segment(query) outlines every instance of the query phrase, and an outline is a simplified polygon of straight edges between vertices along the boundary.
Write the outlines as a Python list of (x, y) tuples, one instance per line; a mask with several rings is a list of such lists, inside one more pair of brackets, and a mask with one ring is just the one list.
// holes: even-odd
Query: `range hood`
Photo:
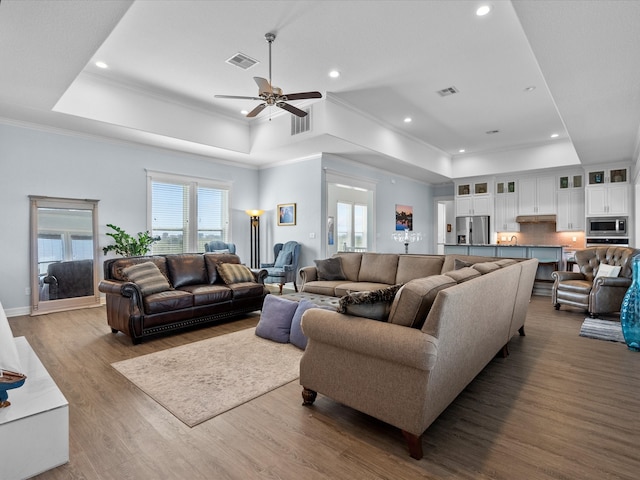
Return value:
[(556, 215), (521, 215), (516, 217), (516, 223), (556, 223)]

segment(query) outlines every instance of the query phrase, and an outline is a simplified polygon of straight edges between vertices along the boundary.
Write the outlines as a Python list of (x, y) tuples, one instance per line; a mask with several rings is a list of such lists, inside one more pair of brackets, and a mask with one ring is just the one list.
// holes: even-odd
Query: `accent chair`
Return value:
[(283, 285), (292, 281), (295, 291), (298, 292), (297, 284), (296, 282), (297, 278), (298, 264), (302, 245), (295, 241), (289, 241), (283, 244), (279, 243), (274, 245), (274, 263), (261, 263), (260, 268), (266, 269), (268, 274), (263, 283), (277, 283), (279, 286), (279, 293), (282, 294)]

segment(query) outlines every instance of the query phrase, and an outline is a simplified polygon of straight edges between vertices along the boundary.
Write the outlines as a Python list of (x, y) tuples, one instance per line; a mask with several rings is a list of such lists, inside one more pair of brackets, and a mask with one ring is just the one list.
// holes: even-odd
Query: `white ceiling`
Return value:
[[(13, 122), (27, 122), (154, 145), (257, 166), (309, 156), (321, 152), (336, 153), (356, 161), (389, 168), (391, 161), (396, 172), (436, 183), (454, 177), (452, 166), (442, 167), (443, 157), (451, 164), (470, 156), (489, 159), (500, 152), (566, 142), (572, 147), (565, 164), (589, 164), (637, 159), (640, 122), (640, 2), (633, 0), (596, 1), (562, 0), (491, 1), (493, 11), (483, 18), (474, 14), (481, 1), (190, 1), (66, 0), (31, 2), (4, 0), (0, 2), (0, 118)], [(273, 46), (273, 83), (288, 93), (318, 89), (325, 100), (293, 103), (298, 107), (313, 106), (314, 131), (294, 140), (270, 133), (269, 117), (287, 126), (289, 113), (265, 110), (257, 119), (247, 120), (238, 111), (253, 108), (258, 102), (214, 99), (214, 94), (257, 95), (253, 76), (268, 77), (268, 47), (263, 35), (269, 31), (278, 34)], [(224, 62), (239, 51), (261, 61), (246, 72)], [(435, 92), (454, 85), (460, 92), (444, 98)], [(107, 70), (98, 69), (94, 64), (98, 59), (110, 64)], [(336, 80), (326, 74), (334, 68), (343, 74)], [(393, 145), (379, 146), (388, 133)], [(414, 119), (409, 125), (402, 121), (407, 115)]]

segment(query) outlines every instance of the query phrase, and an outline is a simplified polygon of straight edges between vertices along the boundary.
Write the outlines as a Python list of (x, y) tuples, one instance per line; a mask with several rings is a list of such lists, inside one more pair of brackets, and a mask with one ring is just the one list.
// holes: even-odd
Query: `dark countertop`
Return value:
[(539, 244), (535, 245), (531, 244), (510, 244), (505, 243), (501, 244), (445, 244), (445, 246), (464, 246), (483, 247), (481, 246), (490, 247), (541, 247), (562, 248), (569, 248), (569, 245), (543, 245)]

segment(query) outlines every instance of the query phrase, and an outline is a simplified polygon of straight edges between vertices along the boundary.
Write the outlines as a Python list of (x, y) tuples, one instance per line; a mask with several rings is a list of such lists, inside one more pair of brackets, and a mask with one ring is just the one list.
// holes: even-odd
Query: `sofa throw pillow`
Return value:
[(303, 298), (298, 304), (291, 323), (290, 335), (289, 342), (301, 349), (305, 350), (307, 343), (307, 338), (304, 334), (301, 327), (301, 320), (304, 313), (311, 308), (318, 308), (318, 306), (311, 302)]
[(594, 278), (603, 277), (616, 277), (620, 274), (621, 266), (616, 266), (605, 264), (600, 264), (597, 272)]
[(468, 262), (458, 259), (454, 259), (454, 270), (457, 270), (468, 267), (470, 267), (474, 264), (472, 262)]
[(345, 280), (346, 277), (342, 268), (342, 262), (340, 257), (332, 257), (322, 260), (314, 260), (317, 270), (317, 274), (318, 280), (330, 281), (337, 280)]
[(349, 315), (358, 316), (386, 322), (388, 319), (390, 311), (395, 295), (402, 285), (398, 284), (386, 288), (372, 291), (357, 292), (353, 292), (341, 297), (337, 311), (340, 313), (345, 313)]
[(268, 294), (264, 300), (260, 318), (255, 331), (256, 335), (266, 339), (272, 340), (281, 343), (289, 343), (290, 331), (293, 317), (298, 307), (298, 302), (286, 299), (270, 294)]
[(144, 263), (135, 264), (125, 268), (122, 271), (125, 277), (130, 281), (136, 284), (140, 289), (143, 296), (170, 290), (171, 287), (167, 279), (153, 262), (142, 262)]
[(255, 279), (250, 269), (244, 265), (238, 264), (222, 263), (216, 266), (218, 273), (224, 282), (227, 285), (245, 282), (255, 282)]
[(278, 254), (274, 264), (274, 267), (282, 268), (286, 265), (290, 265), (292, 262), (292, 255), (290, 251), (286, 252), (284, 252), (281, 250)]

